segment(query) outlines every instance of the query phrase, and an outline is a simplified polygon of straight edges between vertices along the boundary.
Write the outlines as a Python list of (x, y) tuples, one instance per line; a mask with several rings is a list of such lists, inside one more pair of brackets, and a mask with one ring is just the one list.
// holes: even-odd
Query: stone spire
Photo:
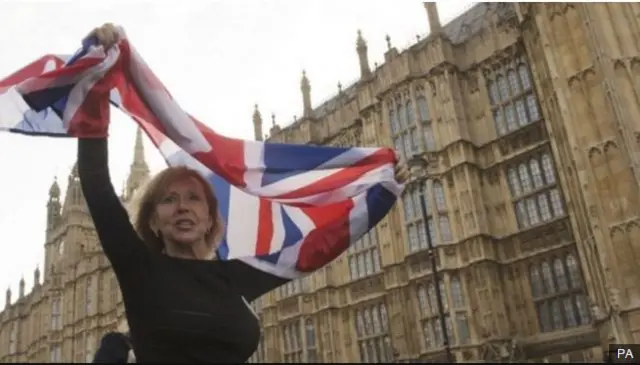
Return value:
[(70, 173), (70, 177), (72, 177), (75, 179), (79, 179), (78, 165), (77, 160), (74, 164)]
[(33, 283), (34, 287), (38, 286), (40, 283), (40, 274), (41, 276), (40, 270), (38, 265), (34, 271), (34, 279)]
[(253, 115), (254, 135), (254, 139), (257, 141), (261, 141), (263, 140), (262, 133), (262, 120), (261, 115), (259, 111), (258, 104), (255, 104), (254, 112)]
[(22, 277), (19, 283), (19, 298), (23, 298), (25, 294), (25, 284), (24, 277)]
[(47, 218), (46, 225), (48, 234), (59, 222), (60, 217), (61, 213), (60, 190), (56, 177), (54, 180), (50, 188), (49, 193), (49, 199), (47, 203)]
[(57, 181), (57, 177), (54, 177), (54, 180), (51, 186), (49, 191), (49, 195), (50, 199), (52, 198), (59, 199), (60, 195), (60, 190), (59, 185)]
[(371, 72), (369, 64), (368, 55), (368, 50), (366, 42), (362, 36), (361, 30), (358, 30), (357, 33), (356, 49), (358, 54), (360, 67), (361, 78), (366, 78), (370, 76)]
[(437, 6), (436, 2), (423, 2), (424, 6), (427, 12), (430, 30), (431, 33), (434, 34), (441, 32), (441, 25), (438, 13)]
[(11, 297), (12, 295), (10, 287), (9, 289), (8, 287), (6, 291), (5, 302), (5, 306), (6, 308), (10, 306), (11, 302)]
[(391, 39), (391, 38), (388, 34), (385, 36), (385, 40), (387, 45), (387, 50), (384, 55), (386, 63), (387, 62), (389, 62), (398, 55), (398, 52), (396, 48), (392, 46)]
[(309, 81), (306, 75), (306, 71), (303, 70), (302, 74), (301, 87), (302, 94), (303, 98), (303, 114), (304, 118), (311, 117), (312, 112), (311, 99), (311, 89)]
[(70, 211), (71, 207), (78, 207), (83, 210), (86, 206), (80, 185), (80, 181), (78, 173), (78, 167), (77, 162), (75, 162), (70, 173), (68, 177), (68, 183), (67, 190), (65, 196), (64, 207), (63, 214), (66, 215)]
[(276, 123), (275, 119), (275, 115), (273, 112), (271, 116), (272, 118), (272, 126), (270, 130), (270, 135), (273, 136), (276, 134), (280, 132), (280, 128)]
[(149, 168), (146, 162), (144, 151), (142, 132), (141, 128), (137, 127), (134, 146), (134, 155), (132, 163), (130, 166), (130, 171), (127, 180), (124, 195), (125, 200), (130, 200), (141, 185), (149, 179)]

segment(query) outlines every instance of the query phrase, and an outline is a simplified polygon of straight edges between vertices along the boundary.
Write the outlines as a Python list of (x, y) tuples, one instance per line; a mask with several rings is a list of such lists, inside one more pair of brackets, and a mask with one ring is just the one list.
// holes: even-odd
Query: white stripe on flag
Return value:
[(151, 110), (162, 124), (168, 137), (176, 142), (182, 149), (191, 154), (199, 152), (207, 152), (211, 151), (212, 147), (209, 142), (202, 133), (194, 121), (176, 102), (161, 85), (155, 83), (160, 83), (150, 69), (134, 49), (131, 49), (130, 75), (140, 94)]
[[(191, 155), (184, 151), (172, 141), (166, 138), (158, 147), (161, 153), (167, 161), (172, 161), (171, 166), (185, 166), (197, 171), (206, 178), (210, 177), (211, 170)], [(177, 161), (180, 162), (176, 164)]]
[(66, 106), (63, 112), (63, 120), (67, 129), (69, 123), (85, 100), (87, 95), (92, 89), (116, 63), (120, 56), (120, 52), (117, 47), (113, 47), (108, 53), (104, 61), (90, 68), (86, 72), (86, 76), (79, 80), (76, 85), (72, 88), (67, 100)]
[(307, 236), (312, 230), (316, 228), (314, 222), (303, 212), (301, 208), (294, 207), (283, 205), (284, 210), (294, 223), (301, 232), (303, 237)]
[(25, 102), (22, 95), (17, 91), (16, 87), (12, 87), (0, 94), (0, 130), (18, 129), (25, 132), (31, 132), (48, 133), (58, 135), (66, 135), (67, 131), (64, 127), (61, 119), (52, 110), (46, 110), (39, 112), (32, 110)]
[[(241, 257), (239, 260), (255, 268), (272, 274), (280, 277), (293, 279), (305, 276), (309, 273), (300, 273), (296, 268), (297, 259), (298, 259), (302, 240), (294, 245), (287, 247), (282, 250), (276, 265), (269, 262), (252, 257)], [(313, 221), (298, 208), (284, 206), (285, 211), (302, 232), (302, 238), (306, 237), (311, 230), (315, 228)]]
[[(356, 148), (350, 149), (343, 153), (317, 167), (312, 170), (306, 171), (277, 181), (263, 187), (248, 185), (252, 192), (258, 195), (272, 197), (276, 197), (280, 195), (288, 193), (293, 190), (310, 185), (322, 179), (338, 173), (347, 168), (349, 168), (349, 164), (355, 163), (374, 154), (379, 150), (371, 148), (361, 149)], [(337, 168), (327, 168), (330, 166), (344, 166)]]
[(270, 242), (270, 246), (269, 253), (274, 253), (281, 250), (286, 234), (283, 220), (282, 216), (281, 205), (279, 204), (271, 204), (273, 227), (273, 233), (272, 238)]
[(388, 163), (380, 166), (363, 174), (355, 180), (339, 189), (337, 189), (327, 192), (314, 195), (309, 195), (304, 197), (287, 199), (279, 199), (273, 198), (273, 200), (286, 204), (289, 203), (304, 203), (312, 205), (325, 205), (331, 203), (342, 201), (351, 197), (357, 196), (361, 193), (366, 192), (373, 184), (380, 183), (388, 189), (398, 195), (402, 191), (402, 187), (395, 182), (394, 171), (392, 164)]
[(368, 206), (366, 202), (367, 192), (359, 194), (356, 198), (351, 199), (354, 205), (349, 214), (350, 243), (353, 244), (356, 240), (362, 236), (364, 232), (368, 230), (369, 226), (368, 215)]
[(56, 70), (57, 66), (57, 64), (56, 60), (53, 59), (49, 59), (45, 64), (43, 70), (42, 74)]
[(294, 223), (302, 233), (302, 239), (295, 244), (287, 247), (282, 250), (278, 261), (279, 265), (295, 268), (302, 242), (314, 228), (316, 228), (313, 222), (300, 208), (288, 207), (285, 206), (284, 209)]
[(25, 113), (31, 109), (29, 107), (25, 102), (21, 95), (14, 86), (0, 95), (0, 129), (5, 130), (10, 129), (15, 127), (23, 121)]
[(229, 199), (229, 210), (227, 220), (227, 235), (229, 251), (229, 259), (245, 256), (254, 256), (256, 252), (256, 243), (258, 235), (259, 219), (259, 199), (242, 191), (234, 186), (230, 186)]
[[(264, 144), (259, 142), (250, 141), (246, 141), (243, 143), (244, 147), (244, 165), (250, 167), (244, 174), (244, 182), (249, 187), (259, 187), (262, 183), (264, 165)], [(253, 167), (254, 171), (250, 171)]]

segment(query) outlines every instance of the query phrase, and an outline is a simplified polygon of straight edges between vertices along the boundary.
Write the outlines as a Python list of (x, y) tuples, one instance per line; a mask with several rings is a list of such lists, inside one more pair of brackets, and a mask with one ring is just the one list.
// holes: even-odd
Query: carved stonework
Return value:
[(323, 141), (323, 144), (332, 146), (337, 147), (341, 147), (345, 148), (350, 147), (362, 146), (362, 122), (360, 119), (350, 126), (346, 128), (344, 128), (336, 135)]
[(473, 69), (466, 73), (466, 76), (469, 87), (470, 93), (474, 93), (478, 92), (479, 88), (478, 81), (478, 71), (474, 69)]
[(547, 13), (548, 12), (550, 21), (551, 20), (553, 20), (557, 17), (561, 17), (565, 15), (569, 10), (575, 8), (575, 5), (571, 3), (561, 2), (557, 2), (559, 3), (549, 3), (545, 5), (548, 7)]

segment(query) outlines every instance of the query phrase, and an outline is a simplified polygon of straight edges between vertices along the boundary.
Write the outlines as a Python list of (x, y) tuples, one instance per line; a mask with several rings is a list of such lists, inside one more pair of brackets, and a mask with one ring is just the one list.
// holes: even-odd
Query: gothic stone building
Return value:
[[(434, 3), (425, 3), (430, 33), (401, 52), (389, 44), (384, 63), (370, 68), (365, 40), (357, 35), (360, 79), (318, 107), (312, 108), (309, 79), (302, 75), (303, 116), (285, 129), (273, 124), (267, 142), (305, 143), (338, 146), (388, 146), (396, 148), (405, 158), (418, 153), (429, 161), (426, 184), (409, 183), (401, 200), (387, 218), (328, 267), (267, 294), (253, 303), (263, 325), (263, 337), (252, 362), (344, 362), (426, 361), (443, 358), (443, 334), (438, 325), (435, 285), (443, 290), (447, 332), (456, 361), (600, 361), (608, 343), (636, 343), (640, 341), (640, 271), (636, 263), (640, 254), (640, 193), (638, 183), (640, 145), (640, 5), (633, 3), (605, 4), (481, 3), (442, 27)], [(46, 248), (47, 264), (70, 252), (81, 258), (62, 272), (57, 265), (27, 297), (21, 285), (21, 298), (1, 314), (0, 361), (45, 360), (84, 360), (103, 331), (114, 327), (122, 312), (117, 286), (98, 247), (73, 174), (61, 217), (56, 189), (52, 190)], [(440, 278), (436, 281), (429, 265), (425, 224), (430, 226)], [(428, 211), (424, 218), (417, 201), (420, 191), (428, 193)], [(256, 139), (263, 135), (260, 112), (253, 113)], [(135, 176), (144, 176), (143, 163), (134, 164)]]
[[(57, 181), (51, 185), (47, 207), (47, 216), (44, 281), (38, 268), (34, 273), (34, 288), (26, 295), (24, 279), (20, 281), (17, 301), (11, 305), (11, 291), (7, 289), (5, 309), (0, 314), (0, 362), (91, 362), (103, 333), (127, 327), (121, 295), (117, 281), (108, 261), (102, 252), (80, 187), (76, 164), (69, 175), (67, 190), (62, 202)], [(136, 132), (133, 163), (122, 196), (125, 207), (137, 189), (148, 179), (149, 170), (144, 157), (141, 130)]]

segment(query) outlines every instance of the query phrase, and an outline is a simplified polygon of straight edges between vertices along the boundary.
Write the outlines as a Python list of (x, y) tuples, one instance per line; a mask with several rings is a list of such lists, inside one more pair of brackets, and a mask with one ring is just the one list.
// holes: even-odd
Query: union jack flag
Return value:
[(218, 250), (220, 259), (239, 259), (256, 268), (284, 278), (297, 278), (328, 264), (379, 222), (391, 209), (402, 189), (394, 178), (395, 153), (388, 148), (342, 148), (256, 142), (225, 137), (216, 133), (181, 109), (163, 85), (124, 36), (115, 46), (106, 51), (91, 39), (86, 40), (80, 50), (72, 56), (47, 55), (0, 81), (0, 130), (25, 134), (67, 137), (107, 137), (109, 103), (123, 111), (139, 124), (160, 151), (170, 166), (185, 165), (201, 172), (210, 182), (219, 200), (220, 213), (226, 224), (226, 231)]

